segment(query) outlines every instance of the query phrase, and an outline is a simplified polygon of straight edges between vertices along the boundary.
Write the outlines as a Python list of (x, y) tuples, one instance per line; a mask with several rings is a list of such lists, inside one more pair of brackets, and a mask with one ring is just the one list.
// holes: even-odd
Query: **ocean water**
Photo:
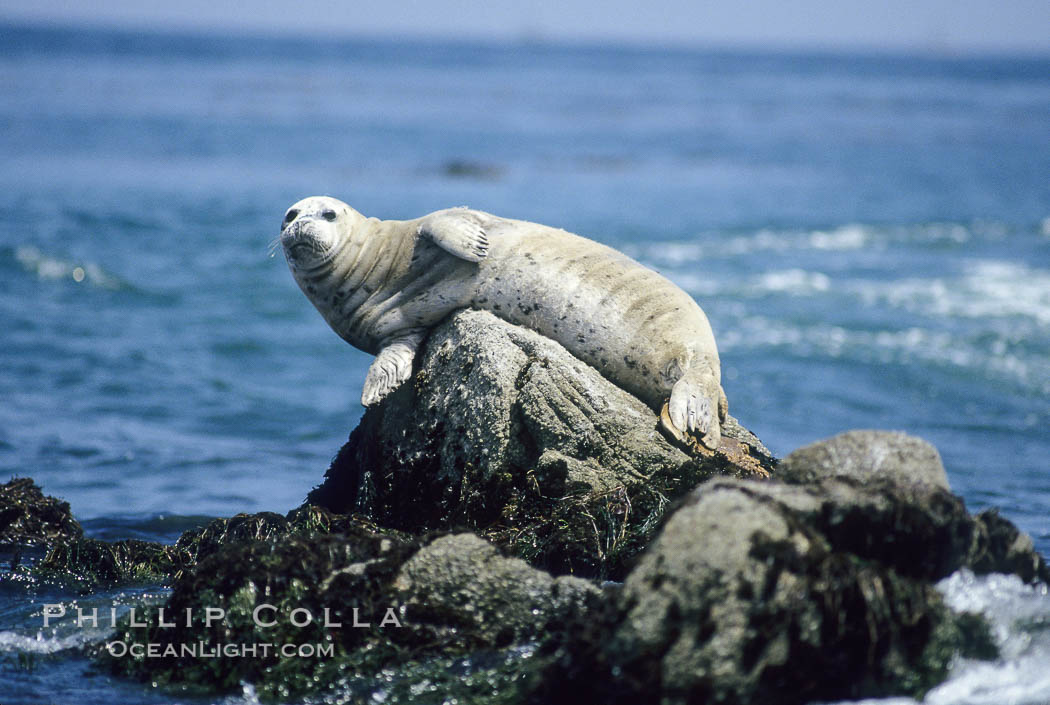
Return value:
[[(50, 30), (0, 25), (0, 480), (27, 475), (70, 504), (91, 535), (169, 540), (208, 517), (263, 510), (286, 511), (300, 503), (363, 412), (358, 401), (369, 357), (338, 340), (299, 292), (280, 256), (268, 252), (287, 206), (305, 195), (333, 194), (371, 217), (410, 218), (457, 204), (563, 227), (621, 249), (675, 281), (703, 305), (717, 334), (731, 411), (781, 457), (800, 445), (852, 428), (898, 428), (937, 445), (954, 488), (974, 511), (994, 505), (1050, 550), (1050, 58), (883, 56), (379, 40), (313, 41)], [(164, 701), (137, 685), (81, 676), (83, 659), (56, 659), (29, 673), (4, 664), (19, 654), (63, 652), (82, 636), (38, 633), (41, 596), (6, 585), (0, 593), (0, 679), (11, 686), (4, 705), (56, 697), (90, 703)], [(1050, 684), (1032, 685), (1023, 664), (1050, 658), (1044, 637), (990, 676), (966, 665), (932, 703), (993, 702), (1014, 687), (1022, 703), (1050, 701)], [(964, 594), (996, 594), (984, 607), (1036, 601), (1045, 628), (1050, 607), (1011, 584), (946, 586)], [(1003, 684), (987, 700), (977, 681)]]

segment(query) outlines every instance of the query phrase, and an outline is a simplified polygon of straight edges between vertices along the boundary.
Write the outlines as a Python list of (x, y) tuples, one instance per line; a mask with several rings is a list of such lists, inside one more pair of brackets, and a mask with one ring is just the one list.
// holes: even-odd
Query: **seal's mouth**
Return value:
[(292, 258), (297, 260), (316, 259), (324, 259), (327, 255), (327, 250), (321, 243), (314, 239), (310, 238), (299, 238), (289, 242), (284, 242), (284, 249), (287, 255)]
[(320, 237), (311, 221), (296, 220), (282, 230), (280, 240), (286, 256), (290, 259), (302, 262), (310, 260), (324, 260), (328, 255), (328, 248), (324, 239)]
[(302, 259), (315, 253), (318, 250), (309, 243), (300, 241), (289, 244), (285, 244), (285, 249), (287, 254), (296, 259)]

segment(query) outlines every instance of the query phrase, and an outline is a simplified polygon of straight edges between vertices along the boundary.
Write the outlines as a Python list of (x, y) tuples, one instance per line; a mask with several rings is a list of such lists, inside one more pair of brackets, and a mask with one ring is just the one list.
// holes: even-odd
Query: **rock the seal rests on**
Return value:
[(291, 206), (283, 221), (280, 242), (296, 282), (334, 330), (351, 345), (377, 356), (366, 376), (362, 398), (365, 407), (376, 404), (411, 376), (413, 360), (428, 331), (453, 311), (465, 308), (486, 310), (511, 323), (527, 327), (559, 343), (610, 380), (661, 413), (661, 427), (678, 442), (693, 449), (718, 447), (729, 404), (720, 385), (720, 364), (715, 340), (706, 315), (691, 297), (668, 280), (612, 248), (562, 230), (464, 208), (441, 210), (414, 220), (401, 221), (367, 218), (336, 198), (309, 197)]

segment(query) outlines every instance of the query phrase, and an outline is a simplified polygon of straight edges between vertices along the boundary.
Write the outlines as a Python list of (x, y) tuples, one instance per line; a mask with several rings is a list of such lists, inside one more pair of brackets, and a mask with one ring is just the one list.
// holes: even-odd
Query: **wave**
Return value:
[(1050, 326), (1050, 271), (1035, 268), (1024, 264), (999, 260), (978, 260), (967, 264), (962, 275), (954, 278), (910, 278), (885, 282), (859, 282), (845, 285), (846, 291), (857, 295), (870, 305), (888, 304), (893, 307), (939, 317), (984, 318), (1028, 318), (1043, 326)]
[[(939, 582), (936, 586), (950, 608), (957, 612), (982, 613), (988, 620), (1000, 651), (1000, 658), (995, 661), (958, 659), (952, 666), (947, 680), (927, 693), (921, 705), (1046, 705), (1050, 700), (1050, 673), (1046, 666), (1050, 661), (1050, 589), (1046, 584), (1026, 585), (1015, 575), (994, 574), (978, 577), (968, 570), (961, 570)], [(904, 697), (864, 700), (864, 705), (919, 705), (919, 701)], [(860, 705), (852, 701), (835, 705)]]
[(961, 660), (954, 665), (949, 680), (928, 693), (924, 701), (928, 705), (998, 705), (1007, 701), (1018, 705), (1044, 705), (1050, 701), (1050, 672), (1046, 667), (1050, 660), (1050, 587), (1044, 584), (1026, 585), (1015, 575), (994, 574), (977, 577), (967, 569), (951, 575), (936, 586), (952, 610), (983, 613), (989, 621), (1001, 655), (997, 662)]
[(872, 364), (923, 364), (954, 367), (966, 371), (1008, 380), (1040, 393), (1050, 394), (1050, 358), (1017, 349), (1019, 344), (1010, 342), (999, 336), (992, 337), (982, 336), (961, 337), (955, 332), (917, 327), (910, 327), (897, 330), (866, 330), (821, 323), (805, 324), (782, 320), (766, 316), (750, 315), (735, 320), (723, 330), (719, 330), (718, 344), (723, 357), (738, 351), (767, 347), (783, 347), (798, 355), (849, 359)]
[(718, 233), (699, 234), (695, 241), (657, 241), (634, 246), (626, 245), (622, 246), (626, 253), (659, 267), (668, 266), (675, 267), (691, 263), (699, 263), (713, 259), (737, 257), (756, 254), (786, 252), (796, 252), (802, 249), (837, 250), (851, 250), (863, 248), (871, 239), (871, 230), (859, 225), (847, 225), (828, 231), (820, 230), (808, 232), (763, 229), (751, 234), (728, 236)]
[(877, 279), (832, 275), (798, 268), (769, 271), (734, 282), (705, 280), (695, 274), (671, 275), (691, 293), (707, 296), (717, 295), (732, 299), (760, 298), (769, 295), (810, 296), (824, 294), (841, 304), (844, 298), (849, 297), (868, 307), (897, 309), (938, 319), (950, 318), (973, 319), (1027, 319), (1038, 327), (1050, 327), (1050, 270), (1036, 268), (1025, 264), (1000, 260), (974, 260), (963, 265), (962, 271), (955, 276), (912, 277)]
[(995, 221), (978, 221), (970, 223), (945, 222), (899, 225), (881, 225), (849, 223), (833, 227), (806, 230), (766, 228), (746, 233), (702, 232), (687, 240), (661, 240), (637, 244), (617, 243), (628, 254), (661, 267), (703, 262), (718, 259), (760, 254), (797, 253), (806, 251), (845, 252), (865, 249), (880, 250), (893, 246), (954, 247), (970, 243), (997, 242), (1015, 233), (1035, 233), (1043, 239), (1050, 233), (1050, 217), (1032, 227), (1012, 225)]

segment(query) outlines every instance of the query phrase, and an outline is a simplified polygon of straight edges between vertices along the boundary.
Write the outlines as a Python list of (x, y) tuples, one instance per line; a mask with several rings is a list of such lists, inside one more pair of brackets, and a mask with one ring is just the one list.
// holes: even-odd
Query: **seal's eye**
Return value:
[(286, 223), (290, 222), (296, 218), (299, 212), (298, 210), (292, 209), (287, 212), (285, 219)]
[(330, 209), (322, 212), (322, 216), (325, 220), (329, 221), (333, 221), (336, 219), (337, 215), (335, 211)]

